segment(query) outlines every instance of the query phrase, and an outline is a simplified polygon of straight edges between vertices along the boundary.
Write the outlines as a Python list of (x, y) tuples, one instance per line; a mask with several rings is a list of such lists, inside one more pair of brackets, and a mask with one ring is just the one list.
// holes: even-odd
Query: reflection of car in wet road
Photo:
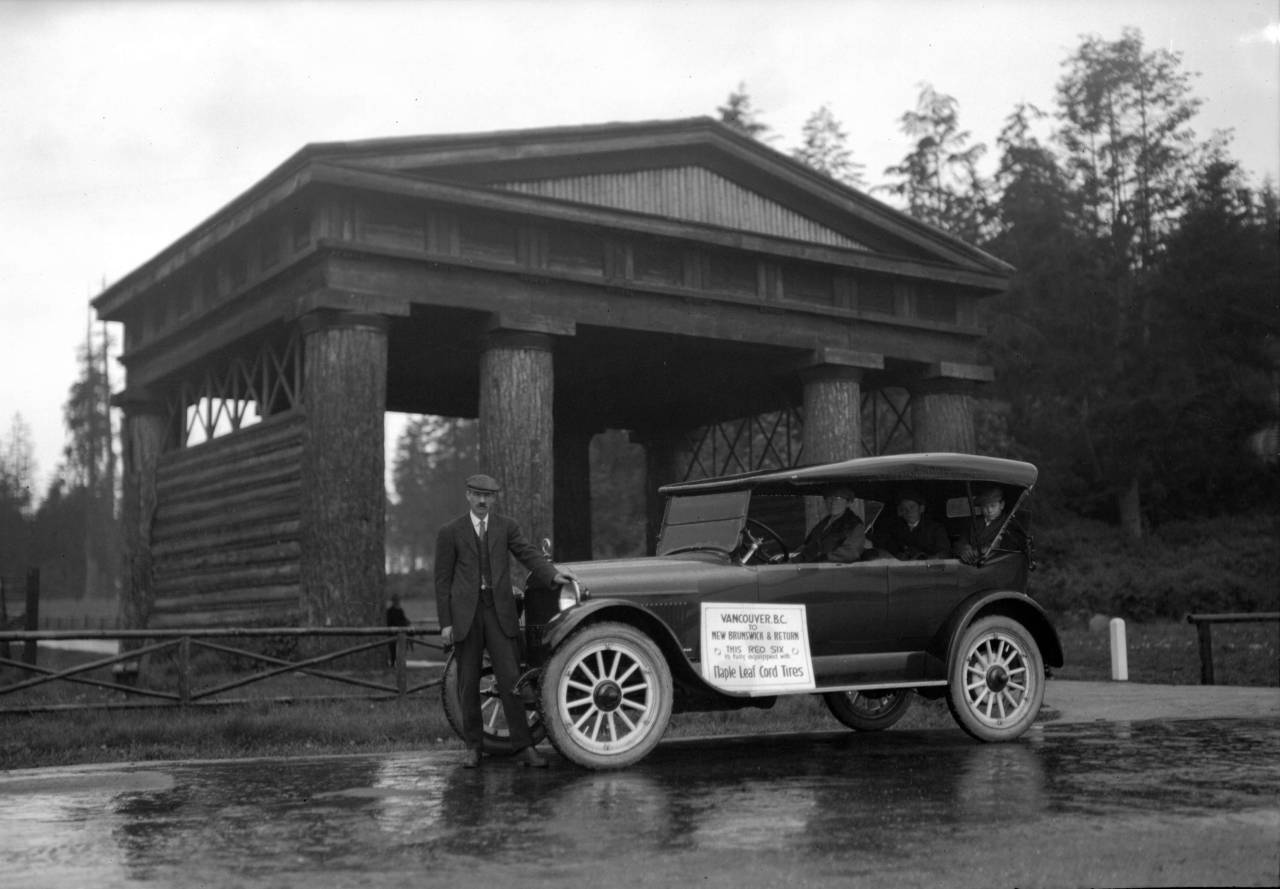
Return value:
[[(634, 768), (602, 772), (572, 768), (556, 757), (548, 771), (500, 768), (460, 769), (452, 748), (400, 754), (95, 765), (0, 772), (0, 871), (9, 887), (52, 889), (74, 886), (269, 889), (429, 886), (549, 889), (605, 883), (612, 887), (693, 885), (723, 889), (847, 886), (1122, 886), (1275, 885), (1280, 866), (1280, 716), (1275, 689), (1249, 689), (1251, 704), (1264, 718), (1241, 719), (1226, 707), (1214, 718), (1119, 723), (1104, 718), (1119, 683), (1089, 683), (1069, 698), (1089, 703), (1072, 723), (1037, 724), (1015, 744), (973, 744), (959, 732), (823, 733), (667, 741)], [(1193, 688), (1154, 690), (1160, 710), (1179, 697), (1206, 700)], [(1055, 679), (1047, 693), (1051, 709), (1065, 684)]]
[[(914, 692), (946, 699), (959, 726), (980, 741), (1016, 739), (1031, 726), (1043, 698), (1047, 668), (1063, 664), (1060, 640), (1044, 612), (1026, 592), (1031, 559), (1026, 502), (1038, 474), (1030, 464), (969, 455), (945, 454), (878, 457), (668, 485), (666, 510), (654, 557), (569, 564), (579, 584), (559, 590), (532, 586), (525, 592), (524, 688), (536, 739), (545, 735), (565, 758), (588, 768), (620, 767), (643, 759), (662, 738), (672, 712), (768, 707), (782, 694), (820, 694), (837, 720), (856, 730), (886, 729), (902, 716)], [(996, 486), (1010, 508), (976, 560), (942, 557), (900, 560), (870, 547), (854, 562), (804, 561), (793, 555), (805, 533), (805, 501), (847, 488), (863, 503), (869, 527), (907, 485), (921, 498), (927, 514), (941, 520), (959, 545), (977, 514), (976, 492)], [(487, 748), (501, 753), (507, 741), (498, 706), (486, 707)], [(456, 711), (454, 680), (446, 673), (445, 711)]]

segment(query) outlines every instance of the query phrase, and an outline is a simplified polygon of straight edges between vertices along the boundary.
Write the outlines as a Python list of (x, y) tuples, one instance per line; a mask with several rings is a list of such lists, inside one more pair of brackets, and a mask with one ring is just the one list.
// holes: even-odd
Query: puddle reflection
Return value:
[(342, 885), (344, 875), (377, 886), (414, 874), (543, 885), (579, 881), (606, 865), (617, 872), (665, 873), (690, 856), (746, 868), (751, 861), (812, 862), (812, 878), (837, 862), (895, 861), (937, 836), (1002, 824), (1025, 825), (1073, 814), (1254, 812), (1266, 824), (1280, 820), (1280, 732), (1268, 722), (1039, 726), (1018, 744), (980, 745), (955, 731), (665, 744), (639, 767), (622, 772), (588, 773), (559, 761), (542, 773), (493, 760), (480, 770), (463, 770), (452, 753), (333, 759), (177, 764), (154, 768), (53, 771), (0, 775), (0, 870), (21, 886), (124, 886), (153, 881), (175, 886)]

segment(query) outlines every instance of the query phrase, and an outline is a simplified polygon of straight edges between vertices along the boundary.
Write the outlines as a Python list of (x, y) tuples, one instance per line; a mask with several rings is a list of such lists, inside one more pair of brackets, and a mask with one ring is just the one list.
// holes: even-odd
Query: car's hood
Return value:
[(728, 561), (720, 554), (691, 552), (673, 556), (649, 557), (570, 563), (561, 565), (574, 574), (593, 598), (663, 594), (702, 594), (752, 583), (753, 576), (749, 570)]

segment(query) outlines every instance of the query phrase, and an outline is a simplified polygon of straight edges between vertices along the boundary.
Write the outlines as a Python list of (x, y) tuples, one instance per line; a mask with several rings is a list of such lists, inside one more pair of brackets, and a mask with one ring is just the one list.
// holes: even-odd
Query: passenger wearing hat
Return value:
[(443, 526), (437, 535), (434, 577), (439, 622), (444, 647), (453, 646), (458, 669), (458, 684), (465, 740), (469, 749), (465, 767), (474, 768), (482, 763), (483, 731), (479, 685), (484, 652), (488, 652), (512, 742), (518, 751), (516, 758), (522, 765), (543, 768), (548, 764), (534, 749), (524, 705), (514, 691), (519, 677), (518, 649), (519, 617), (511, 580), (509, 556), (514, 556), (544, 585), (557, 585), (571, 581), (571, 575), (559, 572), (548, 556), (529, 543), (514, 520), (493, 512), (492, 506), (500, 487), (494, 477), (477, 473), (466, 480), (466, 497), (470, 507), (469, 512)]
[(979, 488), (973, 498), (974, 514), (966, 534), (956, 541), (954, 552), (965, 564), (974, 564), (984, 555), (1004, 529), (1002, 549), (1020, 550), (1025, 548), (1026, 538), (1021, 529), (1014, 525), (1004, 528), (1003, 514), (1005, 503), (1002, 489), (995, 485)]
[(816, 523), (807, 535), (800, 549), (790, 557), (793, 561), (810, 562), (836, 562), (845, 563), (857, 561), (865, 551), (865, 531), (861, 517), (852, 509), (852, 502), (857, 496), (848, 486), (829, 489), (824, 495), (828, 514)]
[(944, 527), (925, 515), (927, 498), (918, 490), (913, 488), (905, 488), (896, 495), (896, 515), (883, 522), (877, 522), (871, 536), (876, 546), (900, 560), (912, 560), (946, 558), (950, 556), (951, 545)]

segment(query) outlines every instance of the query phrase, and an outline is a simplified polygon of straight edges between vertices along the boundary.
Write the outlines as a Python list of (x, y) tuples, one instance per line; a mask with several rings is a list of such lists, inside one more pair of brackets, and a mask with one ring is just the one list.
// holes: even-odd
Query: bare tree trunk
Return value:
[(1134, 476), (1131, 480), (1128, 487), (1118, 496), (1117, 501), (1120, 523), (1127, 538), (1131, 540), (1140, 540), (1143, 536), (1143, 524), (1142, 520), (1140, 491), (1138, 478)]

